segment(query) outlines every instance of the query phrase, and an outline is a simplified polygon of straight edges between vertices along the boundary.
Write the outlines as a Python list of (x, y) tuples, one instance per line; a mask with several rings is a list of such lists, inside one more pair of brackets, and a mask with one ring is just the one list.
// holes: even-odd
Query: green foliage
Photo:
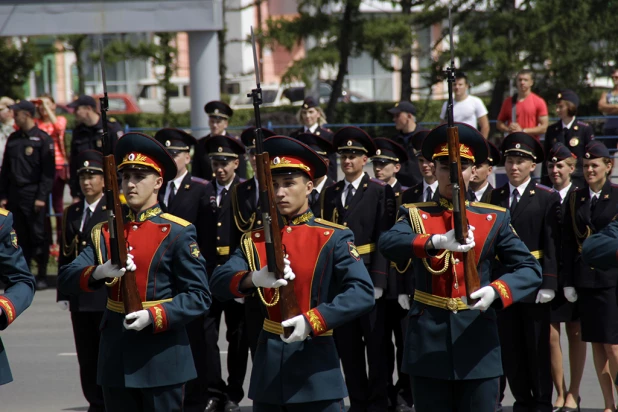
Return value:
[(76, 35), (71, 35), (59, 36), (58, 39), (65, 45), (65, 50), (74, 52), (76, 59), (76, 65), (78, 81), (77, 94), (81, 95), (85, 94), (85, 80), (83, 63), (84, 61), (84, 53), (88, 46), (88, 42), (89, 36), (85, 34), (78, 34)]
[(0, 96), (9, 96), (13, 98), (24, 98), (24, 92), (23, 86), (27, 82), (30, 72), (34, 69), (38, 56), (35, 46), (28, 41), (23, 41), (18, 45), (14, 44), (9, 38), (0, 38), (0, 55), (3, 57), (0, 60)]

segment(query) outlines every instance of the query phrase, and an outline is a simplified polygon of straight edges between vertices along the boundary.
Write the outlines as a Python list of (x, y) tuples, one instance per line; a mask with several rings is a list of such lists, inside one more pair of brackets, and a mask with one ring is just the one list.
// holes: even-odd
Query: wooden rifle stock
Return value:
[[(460, 146), (457, 126), (447, 127), (447, 134), (449, 153), (449, 162), (453, 192), (453, 209), (454, 227), (456, 239), (460, 244), (464, 245), (467, 237), (468, 227), (465, 204), (465, 195), (466, 187), (463, 179), (460, 154)], [(470, 294), (476, 291), (480, 288), (480, 281), (476, 265), (476, 259), (474, 247), (467, 252), (463, 253), (464, 273), (467, 301), (469, 306), (473, 305), (477, 301), (470, 298)]]

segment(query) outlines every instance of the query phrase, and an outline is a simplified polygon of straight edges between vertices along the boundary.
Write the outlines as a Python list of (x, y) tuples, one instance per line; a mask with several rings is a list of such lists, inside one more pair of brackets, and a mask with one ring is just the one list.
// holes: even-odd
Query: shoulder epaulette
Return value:
[(4, 216), (8, 216), (9, 211), (7, 209), (1, 208), (0, 209), (0, 215)]
[(580, 125), (587, 126), (589, 126), (589, 124), (585, 122), (577, 120), (579, 121), (576, 122)]
[(334, 223), (330, 221), (325, 220), (321, 218), (316, 218), (313, 220), (317, 223), (322, 224), (327, 226), (336, 228), (341, 229), (349, 229), (348, 227)]
[(164, 213), (159, 216), (162, 218), (171, 221), (185, 227), (191, 224), (190, 222), (181, 218), (176, 216), (169, 213)]
[(486, 208), (503, 212), (506, 212), (506, 208), (491, 204), (482, 202), (473, 202), (469, 205), (472, 206), (477, 207)]
[(205, 179), (200, 178), (195, 176), (191, 176), (191, 181), (197, 183), (199, 183), (205, 185), (209, 183), (209, 181)]
[(386, 184), (386, 183), (378, 179), (374, 178), (370, 178), (370, 182), (376, 183), (382, 186), (385, 186)]
[(618, 188), (618, 184), (611, 183), (611, 187), (616, 188)]
[(247, 179), (245, 179), (241, 177), (239, 180), (239, 183), (238, 184), (245, 182)]
[(409, 208), (428, 207), (437, 206), (439, 205), (435, 202), (422, 202), (418, 203), (409, 203), (402, 205), (405, 207), (409, 209)]
[(409, 187), (405, 186), (402, 185), (401, 187), (401, 191), (402, 193), (409, 189)]
[(546, 186), (539, 183), (536, 183), (536, 187), (543, 190), (551, 193), (556, 192), (556, 190), (552, 188)]

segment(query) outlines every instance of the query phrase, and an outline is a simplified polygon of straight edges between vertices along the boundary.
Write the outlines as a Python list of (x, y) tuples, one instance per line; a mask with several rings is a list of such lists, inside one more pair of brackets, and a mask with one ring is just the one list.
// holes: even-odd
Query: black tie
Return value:
[(591, 212), (594, 212), (594, 210), (598, 202), (599, 198), (600, 197), (596, 196), (597, 195), (593, 196), (591, 200), (590, 207)]
[(318, 202), (320, 194), (319, 193), (317, 190), (318, 189), (313, 189), (310, 195), (309, 202), (310, 200), (310, 206), (312, 206), (316, 204)]
[(88, 223), (92, 215), (92, 212), (89, 206), (86, 209), (86, 213), (84, 221), (82, 228), (82, 231), (88, 227)]
[(347, 209), (351, 203), (353, 196), (353, 185), (351, 184), (349, 184), (346, 192), (345, 207)]
[(170, 184), (168, 200), (167, 203), (167, 204), (168, 209), (171, 205), (175, 197), (175, 186), (174, 182), (171, 182)]
[(225, 197), (228, 191), (226, 188), (223, 188), (221, 192), (219, 202), (219, 207), (222, 204)]
[(425, 192), (425, 202), (430, 202), (432, 199), (432, 191), (431, 187), (428, 186)]
[(477, 200), (475, 192), (471, 188), (467, 190), (468, 196), (468, 200), (472, 202), (476, 202)]
[(510, 208), (511, 215), (512, 214), (515, 212), (517, 204), (518, 204), (519, 193), (517, 189), (514, 189), (513, 192), (512, 196), (512, 200)]

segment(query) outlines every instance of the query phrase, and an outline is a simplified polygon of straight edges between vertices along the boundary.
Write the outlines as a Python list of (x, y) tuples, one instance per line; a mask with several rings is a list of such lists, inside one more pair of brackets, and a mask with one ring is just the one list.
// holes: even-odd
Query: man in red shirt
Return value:
[[(532, 70), (523, 69), (519, 72), (516, 79), (517, 87), (517, 94), (504, 100), (498, 117), (496, 126), (499, 131), (508, 134), (516, 132), (524, 132), (534, 136), (538, 141), (541, 135), (546, 132), (548, 125), (548, 112), (546, 102), (531, 90), (534, 83)], [(515, 106), (516, 114), (513, 120), (513, 106)]]

